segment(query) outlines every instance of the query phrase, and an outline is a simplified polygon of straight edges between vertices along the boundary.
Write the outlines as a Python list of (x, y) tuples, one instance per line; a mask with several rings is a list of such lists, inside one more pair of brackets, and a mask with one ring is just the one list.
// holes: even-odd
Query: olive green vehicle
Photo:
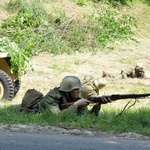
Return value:
[(20, 88), (21, 82), (20, 78), (18, 77), (12, 72), (11, 67), (10, 61), (11, 57), (9, 53), (0, 53), (0, 100), (11, 100), (16, 95)]

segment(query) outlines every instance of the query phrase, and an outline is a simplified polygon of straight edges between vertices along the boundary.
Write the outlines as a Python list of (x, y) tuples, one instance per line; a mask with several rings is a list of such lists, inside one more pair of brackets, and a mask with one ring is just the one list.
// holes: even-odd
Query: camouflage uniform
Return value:
[(81, 98), (77, 98), (76, 100), (71, 100), (71, 97), (69, 97), (67, 98), (64, 94), (64, 93), (59, 90), (60, 88), (61, 87), (56, 87), (58, 88), (55, 88), (49, 91), (40, 102), (39, 106), (41, 111), (42, 110), (48, 109), (52, 112), (58, 114), (59, 112), (59, 114), (64, 112), (73, 113), (80, 113), (80, 111), (73, 106), (75, 105), (72, 105), (64, 110), (62, 112), (61, 105), (62, 104), (64, 104), (70, 102), (68, 101), (73, 102)]
[[(40, 102), (39, 105), (39, 109), (42, 111), (46, 109), (48, 109), (52, 112), (57, 114), (70, 113), (74, 113), (81, 114), (86, 113), (88, 112), (87, 107), (77, 108), (75, 108), (73, 104), (71, 105), (67, 108), (63, 110), (62, 111), (61, 104), (69, 103), (70, 102), (74, 102), (80, 99), (81, 98), (80, 96), (76, 99), (72, 99), (69, 93), (71, 90), (76, 89), (80, 89), (81, 87), (80, 80), (79, 83), (75, 83), (71, 82), (75, 79), (76, 81), (78, 78), (74, 76), (66, 76), (62, 81), (60, 85), (60, 87), (54, 88), (55, 89), (49, 91)], [(68, 95), (65, 94), (68, 93)]]

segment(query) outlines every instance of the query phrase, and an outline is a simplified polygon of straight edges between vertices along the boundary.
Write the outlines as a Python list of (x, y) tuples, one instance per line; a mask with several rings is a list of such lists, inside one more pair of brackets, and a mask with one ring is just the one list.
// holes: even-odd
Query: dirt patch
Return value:
[(0, 25), (1, 27), (1, 23), (11, 15), (5, 10), (7, 9), (5, 9), (7, 2), (8, 4), (8, 0), (1, 0), (0, 3)]
[(36, 125), (24, 125), (20, 124), (14, 125), (6, 125), (0, 124), (0, 130), (6, 130), (10, 132), (14, 132), (37, 133), (54, 134), (66, 134), (77, 135), (81, 135), (95, 137), (112, 138), (117, 138), (128, 139), (133, 140), (131, 139), (144, 140), (150, 140), (150, 136), (146, 136), (134, 133), (121, 133), (107, 132), (97, 131), (89, 130), (71, 129), (67, 129), (61, 128), (50, 126), (43, 127)]

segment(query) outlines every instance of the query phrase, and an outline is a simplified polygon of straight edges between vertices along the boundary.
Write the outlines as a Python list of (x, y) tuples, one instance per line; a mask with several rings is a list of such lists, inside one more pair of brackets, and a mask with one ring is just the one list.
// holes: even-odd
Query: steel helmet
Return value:
[(135, 69), (138, 69), (143, 68), (143, 64), (141, 63), (137, 63)]
[(80, 89), (81, 87), (81, 83), (79, 78), (75, 76), (67, 76), (63, 78), (60, 84), (60, 88), (59, 89), (60, 91), (69, 92), (73, 90), (74, 89)]
[(105, 85), (106, 87), (106, 80), (103, 78), (97, 78), (99, 79), (94, 79), (94, 84), (97, 89), (102, 89)]

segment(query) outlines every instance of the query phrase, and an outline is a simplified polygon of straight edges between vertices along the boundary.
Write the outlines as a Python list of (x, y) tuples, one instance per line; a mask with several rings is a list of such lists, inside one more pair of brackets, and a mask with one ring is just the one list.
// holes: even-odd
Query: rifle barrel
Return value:
[(121, 99), (131, 99), (144, 98), (150, 96), (150, 93), (145, 93), (147, 94), (118, 94), (106, 95), (102, 96), (98, 97), (100, 96), (96, 97), (90, 97), (89, 100), (91, 100), (93, 102), (101, 102), (103, 98), (109, 98), (113, 101)]

